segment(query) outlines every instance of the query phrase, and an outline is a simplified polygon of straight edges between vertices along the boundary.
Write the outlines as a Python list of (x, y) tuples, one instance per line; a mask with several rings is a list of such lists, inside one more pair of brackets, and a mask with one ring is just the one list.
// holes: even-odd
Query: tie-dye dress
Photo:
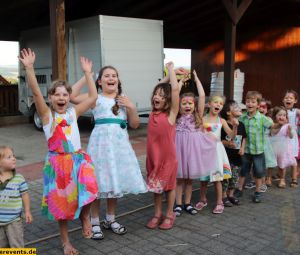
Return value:
[[(81, 148), (79, 130), (78, 130), (76, 113), (74, 108), (69, 108), (65, 114), (50, 113), (49, 123), (43, 127), (44, 132), (48, 143), (48, 153), (46, 157), (45, 164), (43, 171), (44, 186), (43, 190), (42, 209), (42, 213), (47, 216), (49, 220), (71, 220), (79, 217), (82, 207), (90, 203), (95, 200), (97, 196), (98, 188), (94, 172), (94, 168), (89, 157)], [(53, 114), (55, 119), (55, 124), (53, 124)]]

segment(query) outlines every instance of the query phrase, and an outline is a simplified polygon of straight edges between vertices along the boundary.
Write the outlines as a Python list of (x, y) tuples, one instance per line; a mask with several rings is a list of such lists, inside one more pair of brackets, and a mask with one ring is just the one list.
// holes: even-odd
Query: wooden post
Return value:
[(236, 38), (236, 26), (250, 4), (251, 4), (252, 0), (242, 0), (238, 8), (237, 5), (237, 0), (223, 0), (223, 3), (228, 14), (226, 18), (225, 25), (225, 38), (224, 61), (224, 95), (229, 99), (233, 99), (234, 93), (234, 78), (235, 60)]
[(67, 76), (66, 50), (65, 35), (65, 4), (64, 0), (49, 0), (50, 12), (50, 26), (51, 40), (52, 62), (52, 80), (59, 79), (66, 80)]

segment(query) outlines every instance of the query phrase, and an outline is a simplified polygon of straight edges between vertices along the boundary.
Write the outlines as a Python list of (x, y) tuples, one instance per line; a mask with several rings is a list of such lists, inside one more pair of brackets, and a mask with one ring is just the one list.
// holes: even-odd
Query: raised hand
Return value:
[(166, 65), (165, 65), (168, 70), (173, 69), (174, 68), (174, 64), (171, 60), (170, 62), (166, 63)]
[(82, 67), (83, 72), (87, 72), (92, 73), (92, 61), (91, 61), (88, 59), (84, 57), (80, 57), (81, 69)]
[(176, 68), (175, 71), (176, 74), (181, 75), (188, 75), (189, 73), (190, 72), (182, 67), (178, 68)]
[(193, 73), (195, 82), (200, 81), (195, 70), (193, 70)]
[(18, 57), (20, 61), (21, 61), (25, 68), (33, 67), (35, 60), (35, 55), (34, 51), (33, 51), (29, 48), (27, 49), (22, 49), (20, 53), (21, 56)]

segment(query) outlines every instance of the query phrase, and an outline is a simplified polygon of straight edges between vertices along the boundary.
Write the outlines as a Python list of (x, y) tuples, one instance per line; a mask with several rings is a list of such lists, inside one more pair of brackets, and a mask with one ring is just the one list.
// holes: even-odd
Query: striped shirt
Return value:
[(257, 155), (263, 153), (264, 151), (264, 136), (265, 130), (271, 127), (273, 123), (271, 119), (265, 116), (258, 111), (257, 111), (255, 115), (253, 117), (249, 117), (247, 113), (247, 112), (242, 115), (239, 120), (244, 124), (246, 131), (247, 137), (245, 149), (245, 153), (253, 155)]
[(21, 174), (15, 174), (8, 182), (5, 188), (1, 190), (0, 191), (0, 226), (6, 225), (20, 218), (22, 213), (22, 194), (23, 194), (28, 191), (28, 186), (24, 178)]

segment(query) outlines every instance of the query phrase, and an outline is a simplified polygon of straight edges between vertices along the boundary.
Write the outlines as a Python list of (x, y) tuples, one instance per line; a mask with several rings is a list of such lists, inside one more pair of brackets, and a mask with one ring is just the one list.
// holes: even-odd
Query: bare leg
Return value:
[(100, 214), (99, 210), (100, 204), (100, 199), (97, 199), (93, 201), (91, 207), (91, 217), (94, 218), (99, 218)]
[(223, 204), (222, 197), (223, 194), (222, 189), (222, 185), (220, 181), (216, 181), (218, 182), (214, 182), (216, 194), (216, 203), (219, 204)]
[(241, 192), (243, 189), (243, 188), (245, 181), (245, 177), (240, 176), (239, 179), (239, 188), (238, 188)]
[(167, 207), (166, 216), (169, 217), (173, 217), (174, 213), (173, 212), (173, 208), (175, 201), (175, 190), (170, 190), (172, 191), (167, 191), (166, 193), (167, 203)]
[(184, 179), (177, 179), (176, 192), (176, 204), (178, 205), (182, 205), (182, 199), (183, 189), (184, 183)]
[(296, 180), (297, 182), (297, 164), (296, 166), (292, 166), (291, 172), (291, 176), (292, 180)]
[(85, 238), (91, 238), (92, 234), (92, 226), (90, 220), (90, 212), (91, 204), (88, 204), (83, 207), (80, 214), (80, 219), (82, 223), (82, 233)]
[(208, 182), (201, 181), (200, 192), (200, 201), (201, 201), (205, 203), (207, 202), (207, 200), (206, 195)]
[(111, 215), (115, 215), (117, 203), (117, 199), (115, 198), (108, 198), (107, 201), (107, 214)]
[(191, 204), (192, 190), (192, 180), (190, 179), (186, 179), (185, 182), (185, 200), (184, 198), (185, 204)]
[[(63, 246), (63, 250), (65, 255), (71, 254), (75, 254), (76, 250), (72, 245), (70, 242), (68, 234), (68, 224), (67, 220), (60, 220), (59, 222), (58, 220), (60, 234), (61, 238), (61, 241)], [(71, 252), (71, 251), (75, 251), (72, 253)]]
[(162, 199), (163, 197), (162, 196), (164, 195), (160, 194), (154, 193), (154, 202), (155, 216), (160, 217), (162, 214)]
[(255, 182), (256, 186), (255, 191), (259, 193), (260, 193), (260, 188), (262, 184), (262, 178), (255, 178)]

